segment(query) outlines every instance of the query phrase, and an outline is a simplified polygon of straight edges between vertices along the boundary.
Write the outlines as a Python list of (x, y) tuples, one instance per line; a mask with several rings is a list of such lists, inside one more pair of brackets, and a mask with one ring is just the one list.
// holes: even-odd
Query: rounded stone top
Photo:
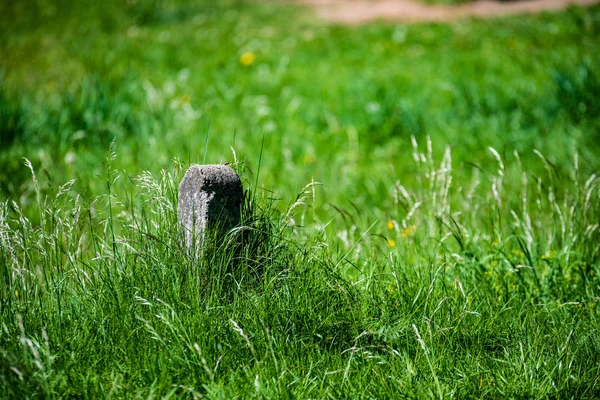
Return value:
[(223, 193), (228, 192), (235, 197), (240, 197), (243, 193), (241, 181), (238, 175), (229, 165), (221, 164), (208, 164), (204, 165), (196, 164), (192, 164), (185, 174), (180, 184), (179, 191), (181, 193), (187, 189), (200, 190), (217, 191)]
[(223, 164), (210, 164), (206, 165), (192, 164), (186, 172), (179, 186), (178, 213), (179, 221), (185, 229), (186, 243), (189, 249), (192, 244), (194, 236), (201, 240), (204, 232), (208, 226), (218, 226), (225, 231), (234, 227), (239, 224), (241, 215), (241, 208), (244, 198), (243, 187), (239, 176), (230, 166)]

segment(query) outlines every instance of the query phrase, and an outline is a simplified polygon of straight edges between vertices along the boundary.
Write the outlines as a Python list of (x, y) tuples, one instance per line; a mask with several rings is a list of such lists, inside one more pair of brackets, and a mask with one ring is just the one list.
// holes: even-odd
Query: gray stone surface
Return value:
[(183, 225), (185, 233), (185, 244), (188, 249), (201, 249), (204, 239), (204, 233), (208, 227), (217, 227), (222, 233), (240, 224), (240, 210), (243, 200), (243, 189), (240, 178), (234, 170), (227, 165), (214, 164), (204, 165), (193, 164), (186, 172), (179, 186), (178, 211), (179, 222)]

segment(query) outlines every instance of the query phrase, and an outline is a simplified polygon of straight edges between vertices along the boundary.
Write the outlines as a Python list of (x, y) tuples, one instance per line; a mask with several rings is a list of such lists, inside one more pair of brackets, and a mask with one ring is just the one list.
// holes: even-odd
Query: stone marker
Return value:
[(185, 233), (185, 243), (188, 250), (195, 248), (199, 251), (202, 247), (205, 230), (210, 227), (217, 227), (222, 233), (240, 224), (240, 209), (243, 202), (243, 190), (240, 178), (234, 170), (227, 165), (214, 164), (206, 165), (193, 164), (186, 172), (179, 186), (178, 213), (179, 223), (183, 225)]

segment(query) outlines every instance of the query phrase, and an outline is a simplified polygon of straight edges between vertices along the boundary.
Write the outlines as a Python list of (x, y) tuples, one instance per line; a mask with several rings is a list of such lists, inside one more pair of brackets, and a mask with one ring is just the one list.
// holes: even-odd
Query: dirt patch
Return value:
[(479, 0), (471, 3), (456, 5), (428, 5), (412, 0), (378, 0), (374, 1), (364, 0), (296, 0), (302, 3), (313, 7), (318, 15), (327, 21), (351, 24), (359, 24), (377, 20), (405, 22), (446, 22), (468, 17), (487, 18), (515, 14), (530, 14), (545, 11), (558, 11), (572, 5), (581, 6), (588, 6), (598, 3), (600, 0), (527, 0), (508, 2), (503, 2), (488, 0)]

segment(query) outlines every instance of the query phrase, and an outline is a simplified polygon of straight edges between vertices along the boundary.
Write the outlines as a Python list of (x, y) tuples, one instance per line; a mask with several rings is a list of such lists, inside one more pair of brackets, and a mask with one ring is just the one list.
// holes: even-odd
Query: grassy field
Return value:
[[(241, 1), (169, 0), (116, 2), (25, 0), (0, 3), (0, 398), (591, 398), (600, 397), (600, 144), (600, 7), (569, 9), (561, 13), (483, 21), (466, 20), (449, 24), (334, 26), (317, 21), (303, 8)], [(177, 186), (189, 163), (219, 163), (227, 161), (239, 172), (247, 190), (242, 227), (211, 243), (198, 261), (183, 251), (177, 220)]]

